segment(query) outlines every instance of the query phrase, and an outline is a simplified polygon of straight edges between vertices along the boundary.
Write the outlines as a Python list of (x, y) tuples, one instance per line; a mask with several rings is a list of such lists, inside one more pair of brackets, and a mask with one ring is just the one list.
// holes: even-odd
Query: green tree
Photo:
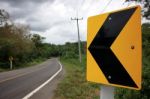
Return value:
[(29, 27), (25, 25), (19, 24), (19, 26), (17, 25), (6, 25), (8, 24), (4, 25), (6, 26), (0, 27), (0, 53), (1, 51), (0, 56), (0, 62), (3, 63), (9, 64), (8, 63), (8, 59), (11, 55), (12, 57), (13, 55), (15, 64), (19, 64), (18, 63), (23, 61), (27, 59), (27, 54), (28, 56), (30, 52), (31, 53), (33, 48), (33, 44), (29, 37)]
[(46, 39), (38, 34), (33, 34), (31, 37), (31, 39), (35, 46), (34, 51), (32, 54), (33, 54), (34, 58), (38, 57), (42, 57), (43, 55), (44, 50), (45, 50), (47, 49), (43, 49), (43, 40)]
[(144, 14), (143, 15), (146, 19), (150, 20), (150, 0), (125, 0), (125, 2), (134, 2), (132, 1), (137, 2), (139, 2), (145, 6), (143, 7), (147, 9), (143, 9)]
[(31, 38), (31, 39), (34, 43), (37, 48), (41, 46), (42, 46), (43, 41), (45, 38), (40, 36), (39, 34), (33, 34)]

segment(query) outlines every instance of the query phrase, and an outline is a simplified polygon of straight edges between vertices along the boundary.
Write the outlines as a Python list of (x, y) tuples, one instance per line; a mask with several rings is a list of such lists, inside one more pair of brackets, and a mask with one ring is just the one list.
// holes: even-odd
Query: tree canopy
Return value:
[(145, 9), (142, 10), (143, 14), (143, 18), (144, 17), (149, 20), (150, 20), (150, 0), (127, 0), (124, 2), (134, 2), (132, 1), (137, 2), (138, 2), (142, 4), (142, 6), (143, 4)]

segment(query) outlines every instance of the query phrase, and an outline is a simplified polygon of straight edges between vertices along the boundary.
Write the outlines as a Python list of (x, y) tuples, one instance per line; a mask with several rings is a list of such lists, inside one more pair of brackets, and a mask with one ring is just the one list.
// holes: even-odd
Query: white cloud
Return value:
[[(16, 22), (18, 22), (28, 24), (31, 26), (32, 31), (36, 32), (45, 37), (46, 37), (46, 42), (58, 44), (63, 44), (66, 42), (73, 42), (77, 41), (77, 32), (76, 21), (71, 21), (71, 17), (77, 17), (82, 18), (83, 16), (83, 20), (79, 21), (80, 31), (81, 40), (86, 40), (87, 30), (87, 19), (88, 17), (110, 11), (119, 9), (127, 6), (127, 4), (123, 4), (124, 0), (112, 0), (112, 1), (107, 8), (106, 6), (110, 0), (47, 0), (40, 2), (39, 2), (35, 0), (29, 0), (22, 2), (18, 2), (16, 6), (14, 2), (9, 0), (3, 0), (3, 2), (0, 1), (0, 8), (2, 8), (8, 11), (11, 15), (12, 19)], [(78, 10), (78, 15), (77, 13)]]

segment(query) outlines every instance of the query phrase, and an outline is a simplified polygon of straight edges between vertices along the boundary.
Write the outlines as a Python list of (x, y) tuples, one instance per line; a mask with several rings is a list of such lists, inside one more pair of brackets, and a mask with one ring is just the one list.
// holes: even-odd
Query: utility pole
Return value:
[(78, 46), (79, 56), (79, 60), (81, 64), (81, 50), (80, 39), (79, 26), (78, 20), (79, 22), (79, 20), (83, 20), (83, 18), (79, 18), (77, 17), (73, 19), (72, 17), (71, 20), (73, 20), (77, 21), (77, 26), (78, 38)]

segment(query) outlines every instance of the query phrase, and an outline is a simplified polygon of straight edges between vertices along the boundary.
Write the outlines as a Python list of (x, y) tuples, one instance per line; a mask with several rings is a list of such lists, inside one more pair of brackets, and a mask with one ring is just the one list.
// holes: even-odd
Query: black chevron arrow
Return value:
[(99, 30), (89, 47), (88, 49), (99, 66), (109, 83), (114, 84), (126, 86), (132, 87), (136, 87), (137, 89), (137, 86), (128, 73), (110, 48), (112, 44), (115, 40), (119, 34), (130, 18), (137, 8), (131, 8), (133, 9), (128, 9), (123, 11), (112, 13), (111, 12), (105, 21), (103, 25)]

